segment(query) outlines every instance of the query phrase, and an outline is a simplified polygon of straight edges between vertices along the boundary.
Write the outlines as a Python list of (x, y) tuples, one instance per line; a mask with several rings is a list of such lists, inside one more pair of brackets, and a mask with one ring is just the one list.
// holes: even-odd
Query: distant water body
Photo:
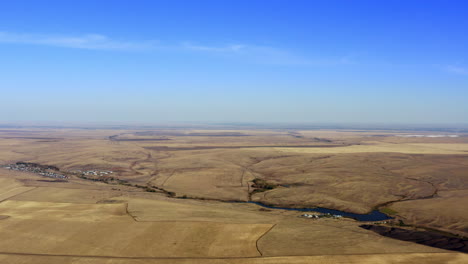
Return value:
[(351, 213), (343, 211), (324, 208), (319, 207), (313, 208), (294, 208), (280, 207), (270, 206), (257, 202), (247, 202), (252, 203), (266, 208), (273, 209), (306, 212), (317, 212), (326, 214), (328, 213), (334, 215), (340, 215), (346, 217), (352, 218), (358, 221), (368, 222), (371, 221), (381, 221), (390, 219), (394, 219), (379, 211), (375, 210), (368, 214), (359, 214)]

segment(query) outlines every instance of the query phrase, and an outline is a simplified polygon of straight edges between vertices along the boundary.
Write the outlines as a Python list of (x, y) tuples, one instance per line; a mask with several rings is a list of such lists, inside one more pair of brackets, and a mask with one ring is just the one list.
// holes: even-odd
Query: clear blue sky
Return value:
[(154, 1), (32, 1), (15, 0), (0, 2), (0, 122), (37, 121), (100, 122), (289, 122), (468, 123), (468, 1), (287, 1), (283, 0)]

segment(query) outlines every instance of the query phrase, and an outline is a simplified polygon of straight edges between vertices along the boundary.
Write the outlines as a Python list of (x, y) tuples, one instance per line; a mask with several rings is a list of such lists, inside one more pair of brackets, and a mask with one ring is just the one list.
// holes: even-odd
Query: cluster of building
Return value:
[(108, 171), (94, 170), (80, 171), (82, 170), (77, 170), (72, 172), (80, 174), (83, 176), (107, 176), (113, 173), (113, 171)]
[(17, 171), (29, 172), (37, 174), (46, 177), (61, 179), (68, 179), (69, 177), (65, 175), (58, 173), (58, 171), (55, 167), (51, 166), (45, 166), (33, 163), (32, 163), (19, 162), (15, 164), (11, 164), (3, 166), (4, 168)]
[(301, 215), (301, 217), (308, 218), (318, 219), (319, 218), (341, 218), (344, 216), (340, 215), (336, 215), (328, 213), (326, 214), (305, 214)]

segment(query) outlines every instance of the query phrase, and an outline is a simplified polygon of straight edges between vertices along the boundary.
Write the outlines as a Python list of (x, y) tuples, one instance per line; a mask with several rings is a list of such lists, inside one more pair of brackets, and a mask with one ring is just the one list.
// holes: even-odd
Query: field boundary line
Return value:
[[(36, 189), (40, 187), (35, 186), (35, 187), (28, 187), (31, 188), (32, 189), (29, 189), (20, 193), (14, 195), (0, 201), (0, 203), (8, 200), (15, 197), (23, 194)], [(27, 187), (29, 186), (21, 186), (23, 187)]]
[(135, 216), (133, 216), (128, 210), (129, 204), (127, 201), (125, 208), (126, 214), (132, 218), (134, 222), (141, 222), (137, 220)]
[(263, 256), (263, 254), (260, 249), (258, 243), (261, 238), (262, 238), (273, 229), (276, 225), (277, 224), (274, 224), (265, 232), (257, 239), (255, 245), (256, 243), (256, 248), (259, 253), (262, 258)]

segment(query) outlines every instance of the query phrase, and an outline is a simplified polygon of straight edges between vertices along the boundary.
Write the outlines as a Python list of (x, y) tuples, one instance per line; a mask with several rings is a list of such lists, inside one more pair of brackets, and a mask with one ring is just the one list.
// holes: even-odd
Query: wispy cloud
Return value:
[(241, 52), (243, 48), (244, 50), (247, 46), (239, 44), (235, 44), (224, 46), (211, 46), (195, 45), (188, 42), (186, 42), (182, 44), (182, 47), (189, 50), (201, 51), (210, 52), (224, 53), (237, 52)]
[(347, 64), (353, 64), (352, 57), (349, 55), (335, 58), (321, 59), (311, 59), (305, 56), (302, 56), (285, 49), (274, 48), (276, 47), (254, 45), (240, 44), (231, 44), (223, 46), (218, 46), (198, 45), (190, 43), (183, 43), (182, 47), (189, 50), (208, 53), (242, 60), (257, 63), (264, 64), (287, 65), (298, 65), (321, 66), (327, 66)]
[(11, 43), (24, 44), (41, 45), (61, 47), (83, 49), (110, 50), (138, 50), (151, 48), (154, 46), (154, 42), (129, 42), (112, 39), (104, 35), (96, 34), (90, 34), (74, 36), (45, 35), (43, 34), (20, 34), (5, 32), (0, 32), (0, 43)]
[(218, 46), (193, 44), (192, 42), (183, 42), (175, 44), (168, 44), (162, 45), (158, 42), (154, 41), (137, 41), (119, 40), (100, 34), (70, 35), (34, 34), (25, 34), (0, 31), (0, 43), (8, 43), (30, 45), (38, 45), (78, 49), (103, 50), (128, 51), (150, 51), (154, 52), (161, 51), (176, 53), (186, 51), (194, 52), (212, 55), (224, 58), (250, 63), (272, 65), (291, 65), (314, 66), (327, 66), (353, 64), (352, 56), (346, 56), (331, 58), (317, 58), (311, 59), (310, 57), (298, 54), (289, 50), (275, 47), (249, 44), (227, 44)]
[(445, 70), (452, 73), (464, 75), (468, 75), (468, 68), (461, 67), (459, 66), (449, 65), (444, 67)]

